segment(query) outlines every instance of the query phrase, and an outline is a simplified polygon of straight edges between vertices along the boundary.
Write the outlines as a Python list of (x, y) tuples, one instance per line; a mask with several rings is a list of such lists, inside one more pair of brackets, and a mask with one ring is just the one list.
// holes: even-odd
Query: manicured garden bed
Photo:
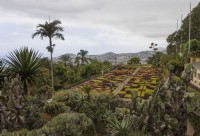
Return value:
[(118, 94), (119, 97), (129, 99), (131, 98), (131, 93), (136, 92), (139, 94), (137, 95), (145, 99), (148, 99), (149, 95), (150, 97), (154, 91), (154, 90), (157, 86), (159, 78), (158, 79), (158, 74), (157, 70), (153, 68), (145, 67), (146, 68), (141, 68), (129, 81)]
[(114, 70), (109, 73), (106, 74), (95, 79), (89, 81), (78, 86), (76, 87), (80, 90), (82, 90), (83, 86), (85, 86), (87, 83), (91, 88), (92, 92), (107, 93), (111, 93), (113, 91), (125, 80), (135, 71), (135, 69), (127, 68), (119, 68), (116, 70)]

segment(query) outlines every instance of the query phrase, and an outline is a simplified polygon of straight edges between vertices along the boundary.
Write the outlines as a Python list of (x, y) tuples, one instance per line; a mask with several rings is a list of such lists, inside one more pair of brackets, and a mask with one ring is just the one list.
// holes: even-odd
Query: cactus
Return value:
[[(175, 81), (171, 80), (166, 84), (164, 85), (160, 85), (154, 93), (148, 100), (144, 100), (137, 96), (137, 93), (133, 93), (132, 96), (132, 102), (130, 106), (130, 113), (131, 115), (139, 118), (139, 129), (143, 131), (144, 132), (149, 132), (153, 135), (159, 136), (170, 135), (185, 136), (185, 135), (187, 128), (187, 121), (188, 117), (191, 113), (195, 112), (195, 108), (196, 110), (198, 105), (194, 104), (194, 94), (188, 92), (187, 87), (188, 86), (184, 83), (189, 79), (183, 79), (183, 82), (178, 84)], [(183, 78), (190, 78), (187, 76)], [(186, 75), (190, 75), (189, 73)]]
[(24, 117), (21, 115), (24, 103), (24, 100), (22, 95), (21, 92), (20, 79), (18, 74), (16, 77), (16, 78), (9, 80), (6, 76), (4, 79), (4, 85), (2, 91), (1, 89), (0, 102), (0, 131), (2, 131), (4, 129), (10, 130), (14, 130), (22, 127), (24, 123)]

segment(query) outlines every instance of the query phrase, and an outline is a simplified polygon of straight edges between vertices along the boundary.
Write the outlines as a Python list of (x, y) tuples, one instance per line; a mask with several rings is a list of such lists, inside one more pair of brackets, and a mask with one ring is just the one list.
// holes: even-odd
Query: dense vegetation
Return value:
[[(59, 20), (55, 20), (44, 24), (39, 24), (36, 31), (32, 36), (49, 37), (49, 45), (47, 48), (51, 56), (50, 60), (47, 58), (42, 58), (42, 55), (37, 51), (23, 47), (10, 52), (6, 59), (0, 60), (0, 86), (1, 90), (0, 99), (0, 130), (2, 136), (34, 136), (38, 135), (55, 136), (92, 136), (103, 135), (107, 136), (111, 135), (120, 136), (186, 136), (187, 124), (190, 121), (194, 129), (194, 136), (200, 136), (200, 122), (200, 93), (191, 88), (189, 83), (192, 78), (194, 68), (190, 65), (183, 67), (189, 61), (189, 57), (198, 57), (200, 48), (198, 32), (192, 33), (194, 40), (191, 40), (190, 56), (187, 56), (188, 46), (187, 35), (183, 35), (183, 41), (181, 47), (183, 55), (177, 53), (172, 43), (176, 42), (179, 46), (180, 42), (174, 37), (175, 33), (169, 36), (167, 40), (169, 44), (167, 50), (167, 54), (158, 51), (154, 48), (154, 54), (146, 60), (149, 65), (142, 65), (138, 57), (131, 58), (126, 65), (113, 66), (109, 61), (100, 62), (97, 60), (93, 60), (88, 57), (88, 51), (84, 50), (79, 51), (75, 60), (66, 54), (61, 55), (57, 60), (53, 60), (53, 49), (55, 46), (52, 42), (52, 38), (57, 37), (64, 41), (64, 37), (61, 33), (63, 29)], [(199, 18), (199, 4), (192, 12), (192, 18)], [(186, 32), (188, 16), (183, 20), (182, 30)], [(193, 26), (198, 26), (195, 20)], [(180, 30), (176, 33), (181, 34)]]

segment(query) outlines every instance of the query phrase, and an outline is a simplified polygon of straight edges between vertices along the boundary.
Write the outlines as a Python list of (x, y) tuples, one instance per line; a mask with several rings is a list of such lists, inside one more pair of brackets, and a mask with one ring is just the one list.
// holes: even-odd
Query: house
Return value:
[(193, 77), (191, 81), (191, 82), (195, 87), (200, 89), (200, 58), (191, 58), (191, 63), (193, 66), (195, 70), (194, 69)]

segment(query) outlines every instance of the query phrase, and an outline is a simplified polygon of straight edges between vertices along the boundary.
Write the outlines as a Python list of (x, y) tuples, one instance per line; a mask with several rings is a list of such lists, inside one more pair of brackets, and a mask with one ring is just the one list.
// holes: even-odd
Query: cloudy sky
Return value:
[[(109, 52), (121, 53), (128, 52), (135, 52), (147, 50), (151, 42), (157, 43), (159, 47), (166, 47), (166, 37), (176, 30), (177, 19), (179, 19), (179, 27), (180, 23), (181, 14), (183, 14), (183, 19), (189, 12), (189, 0), (0, 0), (0, 11), (1, 15), (0, 20), (0, 56), (8, 55), (8, 52), (19, 48), (23, 46), (28, 46), (40, 51), (45, 56), (49, 55), (46, 49), (48, 42), (47, 40), (42, 40), (38, 37), (32, 40), (31, 35), (35, 32), (37, 24), (42, 24), (50, 18), (52, 20), (57, 19), (61, 21), (64, 28), (64, 33), (65, 41), (57, 40), (52, 41), (57, 45), (54, 51), (54, 56), (58, 56), (65, 53), (76, 53), (81, 49), (88, 50), (90, 54), (99, 54)], [(191, 0), (192, 4), (192, 8), (198, 5), (199, 0)]]

